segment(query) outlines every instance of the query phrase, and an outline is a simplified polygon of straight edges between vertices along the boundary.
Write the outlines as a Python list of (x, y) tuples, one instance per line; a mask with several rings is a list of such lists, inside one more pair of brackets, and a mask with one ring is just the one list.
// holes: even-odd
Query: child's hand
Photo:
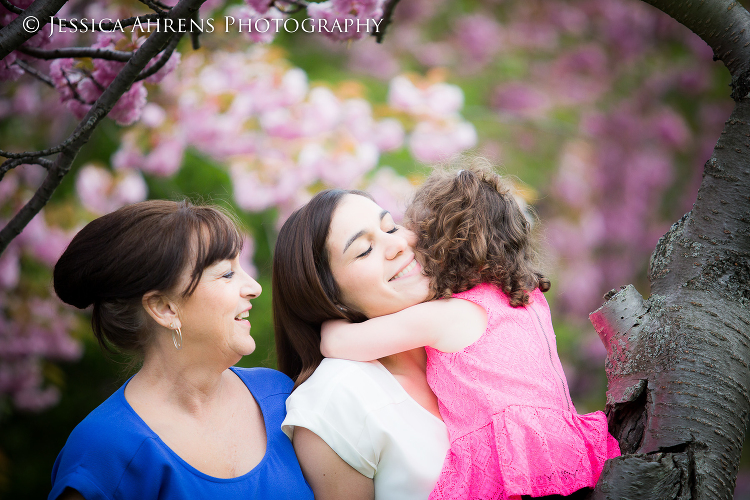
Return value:
[(320, 345), (321, 352), (324, 357), (335, 357), (336, 334), (341, 331), (343, 326), (344, 327), (351, 324), (347, 320), (341, 319), (334, 320), (329, 320), (324, 322), (321, 326), (321, 347)]

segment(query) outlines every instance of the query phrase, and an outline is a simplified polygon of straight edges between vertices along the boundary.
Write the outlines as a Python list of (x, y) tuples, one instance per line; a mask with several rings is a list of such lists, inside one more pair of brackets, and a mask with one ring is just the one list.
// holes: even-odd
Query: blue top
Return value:
[(160, 439), (134, 411), (124, 396), (125, 384), (83, 420), (72, 432), (65, 446), (58, 456), (52, 471), (52, 489), (47, 500), (54, 500), (68, 487), (74, 488), (88, 500), (108, 499), (169, 500), (182, 500), (190, 498), (231, 500), (270, 499), (313, 500), (313, 494), (304, 479), (290, 440), (280, 429), (286, 414), (285, 403), (294, 383), (285, 375), (275, 370), (263, 368), (232, 368), (248, 388), (258, 404), (264, 419), (267, 439), (265, 455), (257, 466), (244, 475), (234, 478), (216, 478), (200, 472), (183, 460)]

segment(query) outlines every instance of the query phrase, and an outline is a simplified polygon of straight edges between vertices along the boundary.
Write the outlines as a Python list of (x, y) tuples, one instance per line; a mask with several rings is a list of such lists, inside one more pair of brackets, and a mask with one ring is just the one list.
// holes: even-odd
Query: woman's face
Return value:
[(361, 312), (370, 318), (394, 313), (426, 300), (429, 293), (429, 279), (423, 275), (421, 266), (415, 259), (414, 247), (417, 235), (400, 226), (396, 226), (390, 214), (366, 197), (351, 194), (347, 194), (341, 200), (332, 217), (327, 243), (331, 271), (340, 291), (343, 305)]
[(197, 348), (206, 356), (216, 352), (223, 359), (238, 359), (255, 351), (255, 340), (250, 335), (250, 322), (248, 318), (251, 307), (250, 299), (258, 297), (261, 292), (261, 286), (243, 270), (239, 262), (239, 256), (233, 259), (218, 261), (205, 269), (193, 294), (181, 301), (178, 313), (182, 329), (184, 347)]

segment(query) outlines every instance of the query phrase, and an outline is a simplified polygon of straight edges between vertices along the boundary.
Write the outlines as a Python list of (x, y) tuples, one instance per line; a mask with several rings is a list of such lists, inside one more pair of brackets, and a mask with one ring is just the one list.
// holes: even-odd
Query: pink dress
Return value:
[(582, 488), (595, 486), (606, 460), (620, 455), (618, 443), (608, 432), (606, 417), (602, 411), (578, 416), (572, 403), (556, 346), (549, 307), (542, 293), (537, 289), (531, 295), (531, 302), (527, 307), (512, 308), (508, 296), (493, 285), (483, 284), (453, 296), (477, 303), (487, 311), (488, 323), (486, 331), (476, 342), (456, 353), (446, 353), (427, 347), (427, 380), (438, 399), (441, 414), (448, 428), (451, 447), (447, 454), (440, 477), (429, 499), (473, 500), (512, 499), (521, 496), (568, 495)]

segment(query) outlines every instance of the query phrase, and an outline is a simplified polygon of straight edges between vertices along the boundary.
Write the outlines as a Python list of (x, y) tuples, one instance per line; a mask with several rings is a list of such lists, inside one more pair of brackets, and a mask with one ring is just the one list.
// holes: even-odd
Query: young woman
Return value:
[(79, 231), (53, 270), (55, 291), (63, 301), (83, 309), (93, 304), (92, 327), (101, 345), (129, 352), (143, 359), (140, 370), (75, 428), (53, 466), (50, 499), (172, 499), (199, 498), (244, 499), (254, 498), (312, 500), (313, 496), (302, 475), (289, 439), (279, 430), (285, 415), (285, 401), (293, 385), (289, 378), (273, 370), (232, 368), (241, 358), (255, 349), (248, 318), (252, 302), (261, 292), (261, 287), (241, 269), (238, 258), (243, 240), (231, 219), (214, 207), (164, 201), (148, 201), (125, 207), (95, 220)]
[(282, 427), (291, 437), (303, 471), (317, 498), (340, 499), (426, 500), (436, 483), (449, 445), (447, 431), (438, 411), (437, 400), (427, 384), (425, 374), (425, 349), (419, 348), (367, 363), (323, 358), (320, 352), (320, 326), (325, 320), (346, 318), (350, 321), (359, 321), (396, 312), (426, 300), (429, 290), (428, 279), (413, 269), (415, 235), (403, 229), (397, 229), (390, 215), (362, 192), (332, 190), (320, 193), (288, 219), (281, 230), (276, 245), (273, 270), (273, 307), (279, 368), (296, 381), (297, 387), (287, 402), (288, 415)]

